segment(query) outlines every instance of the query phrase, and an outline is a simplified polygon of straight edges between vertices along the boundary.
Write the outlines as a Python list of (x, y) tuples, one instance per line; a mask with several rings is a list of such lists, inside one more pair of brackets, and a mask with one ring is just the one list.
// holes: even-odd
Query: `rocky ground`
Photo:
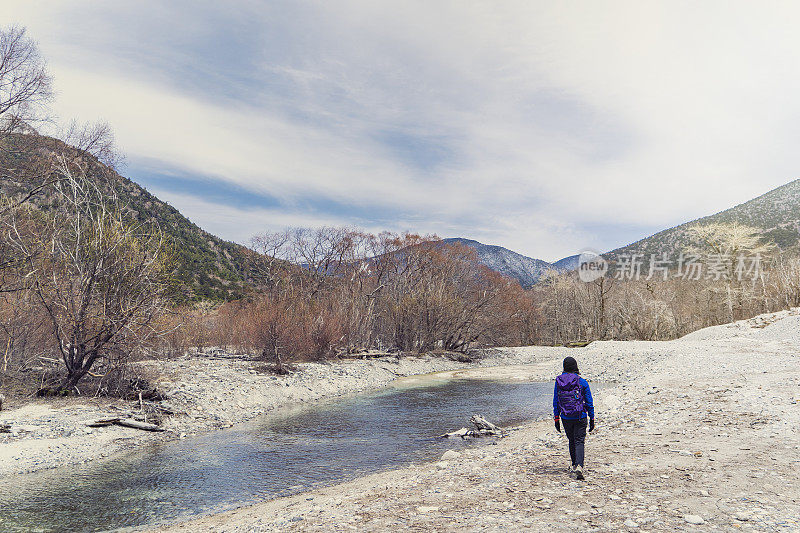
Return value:
[[(441, 461), (372, 475), (355, 481), (171, 526), (167, 531), (382, 531), (392, 529), (423, 531), (518, 531), (800, 531), (800, 404), (800, 314), (795, 310), (695, 332), (685, 338), (668, 342), (600, 342), (572, 351), (588, 381), (621, 381), (617, 387), (604, 389), (597, 415), (597, 428), (587, 441), (587, 480), (576, 481), (567, 474), (566, 438), (555, 432), (550, 421), (538, 421), (489, 446), (447, 453)], [(563, 352), (547, 348), (509, 349), (509, 358), (544, 362), (500, 372), (506, 376), (551, 379), (558, 369)], [(469, 372), (475, 377), (496, 377), (497, 373), (481, 370)]]
[(297, 365), (297, 371), (285, 376), (277, 376), (258, 370), (263, 365), (244, 356), (235, 356), (217, 351), (213, 354), (195, 354), (171, 360), (143, 362), (145, 373), (168, 398), (162, 404), (176, 413), (158, 422), (167, 430), (163, 433), (152, 433), (116, 426), (90, 428), (86, 424), (101, 417), (140, 415), (138, 402), (86, 397), (6, 400), (4, 410), (0, 412), (0, 426), (10, 426), (9, 432), (0, 432), (0, 477), (95, 460), (149, 441), (190, 437), (194, 434), (227, 427), (248, 420), (282, 406), (316, 401), (374, 389), (387, 385), (399, 377), (455, 369), (526, 363), (553, 356), (549, 351), (530, 351), (496, 350), (470, 363), (455, 361), (447, 354), (413, 357), (388, 356), (365, 360), (357, 359), (325, 363), (306, 363)]

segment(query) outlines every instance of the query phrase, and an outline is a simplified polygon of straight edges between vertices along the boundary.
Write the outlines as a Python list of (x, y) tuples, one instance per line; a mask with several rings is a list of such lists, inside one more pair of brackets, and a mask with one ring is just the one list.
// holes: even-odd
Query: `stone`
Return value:
[(684, 521), (690, 524), (696, 525), (700, 525), (704, 523), (705, 521), (703, 518), (698, 515), (697, 515), (688, 514), (683, 516)]
[(629, 528), (637, 528), (640, 526), (633, 519), (629, 518), (624, 521), (624, 525)]
[(439, 506), (419, 506), (415, 509), (420, 513), (424, 513), (435, 512), (439, 510)]
[(442, 461), (445, 461), (459, 458), (462, 454), (454, 450), (448, 450), (446, 451), (445, 451), (441, 458)]
[(618, 397), (614, 395), (609, 395), (603, 399), (601, 405), (606, 409), (611, 412), (615, 412), (621, 407), (622, 403)]
[(437, 469), (442, 470), (449, 468), (449, 466), (450, 466), (448, 461), (440, 461), (436, 463), (436, 465)]

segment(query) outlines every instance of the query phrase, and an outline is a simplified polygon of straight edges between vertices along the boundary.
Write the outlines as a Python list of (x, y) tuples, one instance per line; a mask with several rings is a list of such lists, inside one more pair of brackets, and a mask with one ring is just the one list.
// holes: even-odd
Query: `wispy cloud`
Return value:
[(507, 2), (360, 2), (135, 2), (10, 3), (8, 18), (29, 26), (49, 57), (59, 90), (58, 111), (65, 117), (108, 119), (131, 163), (126, 173), (168, 199), (201, 226), (237, 241), (260, 229), (309, 222), (342, 223), (468, 236), (553, 260), (585, 246), (607, 249), (641, 237), (654, 230), (731, 206), (794, 178), (798, 162), (794, 145), (800, 81), (800, 40), (790, 23), (800, 12), (795, 3), (772, 3), (767, 11), (752, 3), (609, 2), (595, 3)]

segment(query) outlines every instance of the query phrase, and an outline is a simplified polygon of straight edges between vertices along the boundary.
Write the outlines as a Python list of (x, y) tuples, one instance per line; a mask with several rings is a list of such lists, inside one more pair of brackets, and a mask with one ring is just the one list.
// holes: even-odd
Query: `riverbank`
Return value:
[(553, 357), (553, 351), (567, 353), (569, 348), (544, 348), (518, 351), (513, 349), (493, 350), (471, 362), (458, 362), (447, 354), (403, 357), (390, 356), (319, 363), (297, 364), (297, 371), (283, 377), (260, 372), (261, 362), (222, 353), (211, 355), (196, 354), (175, 359), (141, 363), (150, 379), (169, 398), (161, 404), (176, 413), (163, 421), (164, 433), (152, 433), (116, 426), (89, 428), (87, 422), (112, 415), (138, 410), (138, 402), (86, 397), (67, 398), (25, 399), (21, 406), (8, 401), (0, 414), (0, 424), (10, 424), (11, 433), (0, 433), (0, 477), (92, 461), (154, 441), (184, 438), (241, 423), (282, 407), (320, 401), (385, 387), (400, 377), (460, 369), (536, 363)]
[[(579, 361), (584, 376), (591, 381), (622, 381), (621, 385), (603, 390), (604, 405), (598, 405), (597, 430), (588, 438), (586, 482), (579, 482), (567, 476), (566, 439), (555, 431), (550, 421), (533, 423), (494, 445), (467, 450), (437, 463), (412, 466), (163, 528), (167, 531), (381, 531), (391, 529), (435, 530), (668, 531), (800, 531), (800, 436), (800, 315), (794, 310), (695, 332), (681, 339), (667, 342), (599, 342), (571, 352)], [(527, 366), (502, 370), (507, 378), (552, 378), (562, 354), (549, 352), (553, 356)], [(480, 369), (468, 372), (472, 376), (493, 377), (497, 372)]]

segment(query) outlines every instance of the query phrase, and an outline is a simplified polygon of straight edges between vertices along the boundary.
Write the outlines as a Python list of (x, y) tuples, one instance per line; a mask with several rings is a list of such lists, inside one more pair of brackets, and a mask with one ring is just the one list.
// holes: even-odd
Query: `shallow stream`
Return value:
[(438, 458), (445, 450), (481, 443), (434, 438), (439, 434), (466, 426), (472, 413), (479, 413), (502, 427), (510, 427), (550, 413), (553, 384), (465, 379), (439, 380), (409, 379), (382, 391), (280, 411), (236, 427), (185, 440), (153, 444), (102, 461), (11, 478), (12, 483), (0, 484), (0, 531), (94, 531), (161, 523), (299, 492), (379, 471)]

